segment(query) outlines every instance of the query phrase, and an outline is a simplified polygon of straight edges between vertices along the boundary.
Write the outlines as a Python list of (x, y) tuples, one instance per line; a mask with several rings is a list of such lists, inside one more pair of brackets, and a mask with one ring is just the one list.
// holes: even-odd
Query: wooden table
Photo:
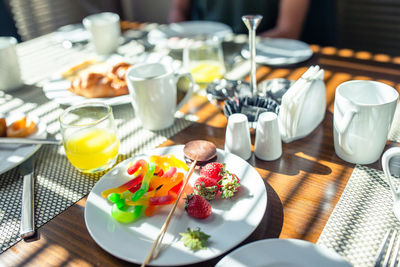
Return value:
[[(258, 81), (272, 78), (283, 77), (297, 80), (310, 65), (318, 64), (325, 69), (325, 81), (327, 89), (327, 112), (324, 120), (310, 135), (303, 139), (287, 144), (283, 144), (283, 154), (280, 159), (270, 162), (261, 161), (252, 156), (248, 161), (260, 174), (264, 180), (268, 196), (268, 206), (262, 221), (253, 234), (238, 246), (257, 240), (268, 238), (296, 238), (316, 242), (340, 196), (355, 166), (345, 162), (336, 156), (333, 145), (332, 116), (335, 88), (342, 82), (353, 79), (368, 79), (382, 81), (400, 90), (400, 57), (393, 58), (386, 55), (374, 55), (368, 52), (359, 52), (331, 47), (320, 47), (315, 45), (311, 47), (316, 54), (308, 61), (288, 68), (276, 68), (261, 66), (256, 73)], [(10, 266), (125, 266), (127, 263), (107, 253), (96, 244), (87, 231), (84, 220), (85, 197), (40, 228), (38, 238), (30, 242), (21, 241), (0, 255), (0, 263)], [(224, 146), (225, 127), (227, 120), (219, 108), (209, 103), (204, 96), (195, 96), (182, 110), (199, 116), (199, 121), (181, 132), (163, 144), (163, 146), (182, 144), (194, 139), (206, 139), (215, 143), (222, 150)], [(223, 255), (209, 261), (194, 266), (212, 266), (221, 259)], [(325, 193), (328, 187), (333, 186), (335, 193), (333, 198), (327, 198)], [(389, 141), (386, 148), (399, 145)], [(371, 167), (380, 168), (380, 162), (375, 162)]]

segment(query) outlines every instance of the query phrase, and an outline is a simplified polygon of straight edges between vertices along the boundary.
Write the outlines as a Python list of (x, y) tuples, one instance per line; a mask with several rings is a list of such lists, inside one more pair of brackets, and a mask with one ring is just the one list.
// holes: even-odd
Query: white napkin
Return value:
[(324, 116), (326, 107), (325, 92), (325, 85), (323, 82), (324, 71), (318, 66), (311, 66), (289, 89), (283, 96), (281, 104), (280, 111), (278, 118), (282, 140), (287, 143), (303, 137), (309, 134), (322, 120)]

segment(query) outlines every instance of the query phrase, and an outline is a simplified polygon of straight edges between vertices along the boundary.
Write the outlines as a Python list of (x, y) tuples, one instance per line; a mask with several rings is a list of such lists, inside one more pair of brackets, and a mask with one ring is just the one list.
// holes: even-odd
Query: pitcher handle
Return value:
[(396, 201), (400, 199), (400, 193), (398, 190), (397, 192), (393, 182), (391, 172), (390, 174), (389, 163), (391, 158), (395, 156), (400, 155), (400, 147), (394, 147), (389, 149), (383, 154), (381, 162), (384, 173), (387, 178), (388, 181), (395, 200)]
[(182, 100), (178, 103), (176, 107), (176, 111), (177, 111), (182, 108), (185, 103), (191, 98), (193, 94), (194, 88), (195, 83), (193, 78), (191, 74), (189, 73), (179, 73), (181, 74), (176, 74), (175, 79), (176, 86), (178, 86), (178, 84), (179, 80), (183, 77), (185, 77), (189, 78), (190, 82), (189, 88)]
[(353, 150), (350, 147), (345, 140), (345, 134), (354, 116), (354, 115), (358, 113), (358, 110), (355, 108), (351, 109), (346, 110), (342, 120), (341, 121), (335, 120), (335, 126), (338, 132), (338, 141), (339, 145), (345, 152), (349, 154), (353, 154)]

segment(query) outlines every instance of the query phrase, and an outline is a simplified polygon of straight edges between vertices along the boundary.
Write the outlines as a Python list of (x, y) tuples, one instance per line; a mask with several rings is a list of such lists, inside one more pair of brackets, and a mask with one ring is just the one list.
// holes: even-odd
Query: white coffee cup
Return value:
[(272, 112), (264, 112), (260, 114), (257, 123), (255, 141), (255, 150), (254, 152), (256, 157), (262, 160), (269, 161), (275, 160), (279, 158), (282, 154), (282, 144), (281, 137), (279, 129), (278, 121), (278, 117), (276, 113)]
[(389, 85), (375, 81), (367, 81), (355, 80), (342, 83), (336, 89), (335, 97), (333, 123), (335, 153), (341, 158), (351, 163), (362, 164), (368, 164), (377, 161), (382, 154), (387, 138), (394, 115), (399, 96), (397, 91)]
[[(400, 170), (391, 170), (390, 166), (392, 162), (396, 157), (396, 161), (400, 155), (400, 147), (394, 147), (389, 149), (383, 154), (381, 162), (384, 173), (388, 181), (394, 200), (393, 211), (397, 219), (400, 220), (400, 187), (396, 188), (394, 181), (392, 178), (392, 174), (394, 173), (398, 174)], [(396, 166), (397, 168), (400, 166)]]
[(101, 55), (107, 55), (113, 53), (117, 49), (119, 45), (119, 41), (121, 33), (120, 24), (120, 20), (119, 15), (114, 13), (108, 12), (104, 12), (102, 13), (95, 14), (85, 17), (83, 20), (83, 24), (86, 29), (90, 32), (90, 36), (91, 41), (95, 48), (96, 52)]
[[(151, 130), (160, 130), (170, 127), (174, 122), (174, 114), (189, 100), (193, 93), (194, 82), (192, 76), (188, 73), (178, 74), (174, 72), (170, 65), (159, 63), (143, 63), (134, 65), (128, 69), (126, 76), (129, 91), (132, 98), (132, 104), (137, 115), (141, 121), (144, 128)], [(177, 105), (177, 83), (181, 83), (181, 79), (185, 79), (184, 81), (187, 86), (187, 92), (183, 99)]]
[(240, 157), (245, 160), (249, 159), (251, 155), (251, 143), (248, 119), (246, 115), (239, 113), (233, 113), (228, 118), (228, 122), (226, 130), (224, 150), (228, 152), (232, 153)]
[(23, 83), (21, 79), (20, 67), (18, 62), (18, 58), (17, 54), (16, 49), (17, 40), (13, 37), (0, 37), (0, 90), (9, 91), (20, 87)]

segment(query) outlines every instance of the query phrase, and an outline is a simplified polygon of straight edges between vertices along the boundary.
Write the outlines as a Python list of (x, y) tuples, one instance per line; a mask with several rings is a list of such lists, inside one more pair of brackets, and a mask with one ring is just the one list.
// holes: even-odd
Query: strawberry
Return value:
[(225, 172), (225, 165), (221, 163), (216, 162), (212, 162), (207, 164), (201, 169), (200, 174), (202, 176), (208, 177), (214, 179), (215, 179), (218, 181), (221, 179)]
[(203, 196), (206, 200), (210, 201), (214, 199), (219, 191), (219, 187), (220, 187), (216, 179), (208, 178), (210, 177), (201, 176), (196, 180), (194, 184), (195, 194)]
[(238, 190), (240, 186), (240, 181), (237, 175), (231, 173), (227, 171), (226, 171), (224, 175), (218, 183), (220, 186), (221, 194), (221, 198), (230, 198), (234, 196), (234, 195)]
[(185, 209), (189, 215), (190, 216), (200, 219), (204, 219), (210, 216), (212, 210), (211, 206), (207, 200), (201, 196), (199, 195), (191, 194), (187, 196), (185, 205)]

